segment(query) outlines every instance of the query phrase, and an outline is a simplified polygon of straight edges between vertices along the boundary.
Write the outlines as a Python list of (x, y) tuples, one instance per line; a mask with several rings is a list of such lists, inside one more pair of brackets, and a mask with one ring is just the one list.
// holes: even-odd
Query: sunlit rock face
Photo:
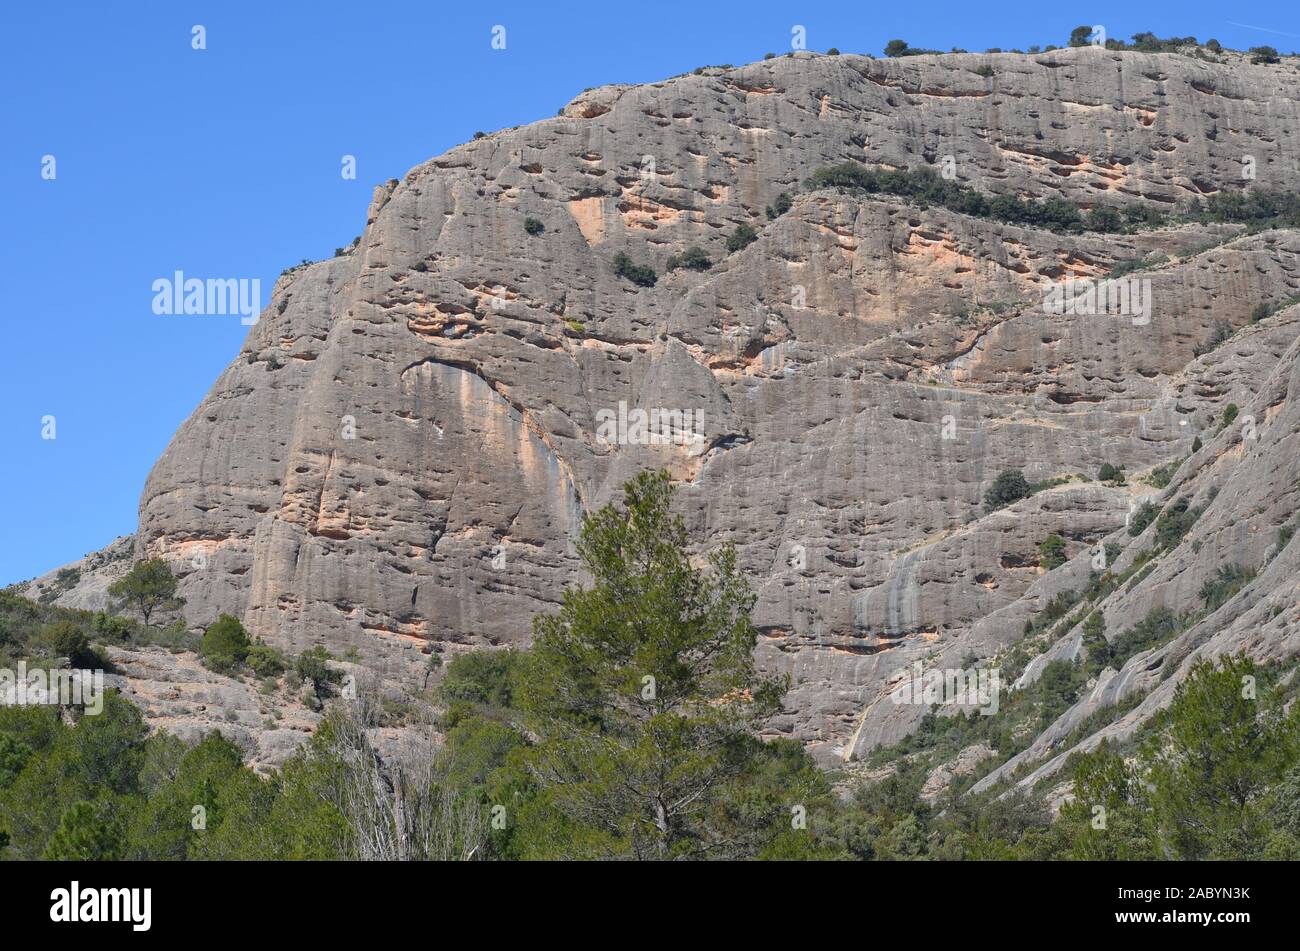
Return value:
[[(803, 740), (822, 763), (850, 760), (910, 732), (926, 708), (890, 702), (914, 661), (954, 666), (1014, 645), (1028, 617), (1058, 591), (1082, 586), (1099, 543), (1132, 543), (1123, 525), (1140, 498), (1163, 493), (1133, 477), (1203, 446), (1162, 495), (1218, 492), (1189, 542), (1137, 585), (1106, 600), (1109, 632), (1158, 603), (1190, 604), (1201, 581), (1227, 559), (1263, 563), (1280, 523), (1296, 508), (1295, 310), (1250, 323), (1258, 305), (1280, 305), (1300, 290), (1300, 235), (1285, 230), (1247, 236), (1238, 226), (1185, 226), (1125, 235), (1063, 235), (881, 197), (801, 187), (815, 168), (847, 160), (899, 168), (934, 167), (983, 192), (1172, 210), (1180, 201), (1240, 186), (1248, 155), (1259, 187), (1290, 187), (1300, 156), (1300, 78), (1292, 69), (1085, 48), (1032, 55), (942, 55), (891, 60), (806, 54), (583, 94), (554, 118), (473, 140), (376, 189), (358, 245), (336, 258), (287, 271), (241, 351), (156, 464), (142, 496), (136, 556), (165, 556), (181, 575), (188, 619), (198, 625), (232, 612), (268, 642), (294, 652), (320, 642), (401, 682), (421, 683), (432, 651), (528, 643), (533, 615), (555, 609), (565, 585), (581, 580), (574, 542), (582, 517), (642, 468), (667, 468), (679, 482), (678, 504), (702, 550), (732, 541), (756, 587), (760, 663), (793, 678), (785, 710), (771, 730)], [(1255, 583), (1292, 593), (1285, 612), (1207, 619), (1164, 663), (1185, 666), (1195, 652), (1230, 644), (1263, 654), (1294, 649), (1294, 562), (1280, 556)], [(1045, 286), (1099, 277), (1132, 260), (1150, 260), (1147, 317), (1050, 313)], [(1051, 487), (990, 515), (981, 502), (996, 474), (1011, 467)], [(1092, 708), (1155, 678), (1154, 704), (1180, 679), (1154, 670), (1098, 684)], [(653, 410), (690, 426), (600, 428), (602, 420)], [(1051, 533), (1063, 537), (1071, 562), (1048, 573), (1037, 546)], [(1253, 436), (1212, 424), (1229, 401), (1255, 420)], [(617, 254), (658, 272), (652, 288), (616, 274)], [(712, 261), (707, 271), (667, 265), (694, 245)], [(1126, 465), (1125, 486), (1093, 482), (1102, 462)], [(744, 223), (758, 239), (732, 251), (727, 238)], [(765, 212), (786, 191), (794, 204), (773, 218)], [(1056, 731), (1063, 737), (1089, 712), (1079, 708)]]

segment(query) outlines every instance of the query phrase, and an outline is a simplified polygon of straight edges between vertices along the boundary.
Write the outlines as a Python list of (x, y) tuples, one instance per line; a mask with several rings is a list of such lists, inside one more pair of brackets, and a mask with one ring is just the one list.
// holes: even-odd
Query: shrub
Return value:
[(287, 658), (279, 651), (263, 643), (259, 642), (249, 648), (246, 659), (248, 665), (259, 678), (276, 678), (288, 668)]
[(1152, 485), (1158, 488), (1164, 488), (1168, 486), (1177, 470), (1180, 467), (1183, 460), (1178, 459), (1162, 465), (1154, 469), (1146, 479)]
[(1136, 33), (1132, 37), (1131, 48), (1144, 52), (1173, 52), (1182, 47), (1198, 45), (1195, 36), (1161, 38), (1148, 31)]
[(1088, 211), (1084, 219), (1084, 229), (1090, 231), (1111, 233), (1123, 231), (1125, 221), (1119, 211), (1112, 207), (1098, 204)]
[(765, 210), (766, 216), (770, 219), (774, 219), (785, 213), (792, 207), (793, 200), (790, 194), (786, 192), (782, 192), (777, 197), (772, 204), (768, 205)]
[(1194, 345), (1193, 352), (1196, 357), (1212, 351), (1232, 337), (1234, 328), (1227, 322), (1222, 320), (1216, 320), (1211, 330), (1210, 334), (1205, 342)]
[(92, 627), (96, 635), (105, 641), (113, 643), (124, 643), (129, 639), (133, 629), (133, 623), (124, 618), (106, 613), (101, 611), (96, 613), (92, 620)]
[(1269, 317), (1282, 310), (1290, 307), (1300, 302), (1300, 296), (1292, 296), (1275, 303), (1261, 303), (1253, 309), (1251, 317), (1252, 322), (1258, 322)]
[(102, 667), (102, 661), (92, 648), (87, 635), (83, 629), (69, 620), (58, 620), (46, 625), (41, 631), (41, 639), (52, 653), (58, 657), (67, 657), (71, 668), (88, 669)]
[[(1108, 277), (1115, 278), (1128, 274), (1153, 268), (1168, 263), (1168, 256), (1163, 254), (1157, 254), (1144, 258), (1132, 259), (1119, 263), (1108, 272)], [(1096, 206), (1089, 215), (1090, 228), (1093, 222), (1101, 223), (1096, 213), (1103, 210), (1102, 206)], [(1091, 230), (1102, 230), (1093, 226)], [(1114, 209), (1105, 208), (1108, 213)]]
[(459, 655), (449, 663), (440, 688), (441, 697), (448, 702), (458, 701), (507, 708), (512, 705), (515, 682), (523, 655), (509, 650), (478, 650)]
[(1111, 656), (1110, 645), (1104, 635), (1105, 627), (1103, 614), (1098, 610), (1094, 610), (1086, 618), (1082, 627), (1082, 644), (1087, 652), (1086, 670), (1091, 674), (1097, 673), (1107, 665)]
[(310, 682), (312, 690), (319, 696), (327, 692), (330, 685), (342, 681), (342, 673), (331, 668), (328, 664), (330, 653), (321, 645), (317, 645), (300, 654), (295, 665), (295, 672), (301, 680)]
[(1199, 595), (1209, 612), (1214, 612), (1224, 605), (1244, 587), (1256, 574), (1255, 570), (1236, 564), (1231, 564), (1220, 567), (1214, 576), (1205, 580), (1200, 590)]
[(1032, 490), (1022, 471), (1018, 469), (1009, 469), (1002, 472), (997, 476), (993, 484), (984, 496), (984, 503), (986, 510), (991, 512), (1032, 494)]
[(1040, 566), (1047, 570), (1051, 570), (1066, 563), (1067, 559), (1065, 542), (1061, 537), (1055, 534), (1050, 534), (1039, 546)]
[(12, 733), (0, 730), (0, 791), (9, 788), (19, 776), (35, 752), (31, 745)]
[(228, 614), (223, 614), (206, 629), (202, 640), (201, 653), (205, 665), (217, 672), (229, 672), (245, 661), (252, 645), (248, 635), (240, 620)]
[(679, 256), (675, 255), (668, 258), (667, 269), (671, 271), (681, 268), (697, 271), (708, 271), (712, 266), (712, 262), (707, 253), (697, 246), (691, 246)]
[(81, 573), (79, 568), (73, 567), (66, 567), (58, 570), (54, 581), (56, 588), (62, 590), (66, 590), (75, 586), (81, 580)]
[(918, 48), (911, 47), (905, 40), (897, 39), (893, 39), (888, 42), (884, 48), (884, 54), (888, 57), (894, 58), (901, 57), (937, 53), (937, 50)]
[(1199, 452), (1203, 447), (1203, 443), (1201, 438), (1198, 434), (1194, 439), (1192, 446), (1192, 453)]
[(986, 64), (982, 64), (974, 70), (976, 74), (989, 79), (995, 75), (995, 71), (991, 65)]
[(1235, 420), (1239, 413), (1239, 407), (1234, 403), (1230, 403), (1224, 408), (1217, 431), (1221, 431), (1231, 425)]
[(544, 223), (539, 219), (530, 216), (525, 218), (524, 224), (524, 228), (527, 234), (531, 236), (535, 236), (541, 234), (545, 228)]
[(728, 238), (726, 243), (727, 251), (733, 253), (741, 250), (757, 240), (757, 233), (748, 224), (740, 223)]
[(1159, 512), (1159, 507), (1150, 502), (1144, 502), (1130, 520), (1128, 534), (1134, 537), (1140, 536), (1156, 517)]
[[(890, 40), (885, 45), (885, 55), (894, 58), (901, 56), (922, 56), (926, 53), (938, 53), (937, 49), (921, 49), (918, 47), (911, 47), (907, 44), (907, 40)], [(955, 48), (953, 52), (957, 52)]]
[(1191, 220), (1213, 223), (1233, 222), (1246, 224), (1250, 230), (1271, 227), (1293, 227), (1300, 219), (1300, 196), (1294, 193), (1268, 189), (1252, 189), (1248, 191), (1226, 191), (1212, 195), (1203, 202), (1198, 202), (1191, 211), (1189, 216)]
[(1108, 664), (1120, 669), (1130, 658), (1143, 651), (1167, 642), (1181, 632), (1183, 625), (1179, 618), (1167, 608), (1161, 607), (1152, 610), (1133, 627), (1115, 637), (1110, 646)]
[(125, 830), (123, 821), (114, 815), (112, 804), (106, 801), (94, 802), (79, 799), (63, 812), (57, 828), (46, 846), (44, 858), (55, 861), (112, 861), (122, 858), (125, 842)]
[(812, 188), (834, 187), (858, 188), (870, 191), (881, 191), (876, 175), (871, 170), (856, 162), (845, 162), (834, 165), (818, 167), (813, 173), (808, 183)]
[(901, 170), (871, 169), (859, 163), (850, 161), (816, 169), (807, 181), (808, 188), (840, 187), (858, 189), (871, 194), (889, 194), (912, 200), (923, 205), (939, 205), (960, 214), (1078, 234), (1092, 227), (1127, 227), (1136, 223), (1108, 213), (1085, 216), (1073, 205), (1058, 199), (1038, 201), (1007, 194), (988, 196), (976, 190), (942, 178), (931, 168)]
[(1099, 481), (1106, 482), (1124, 482), (1124, 477), (1122, 467), (1117, 468), (1110, 463), (1103, 463), (1100, 468), (1097, 477)]
[(836, 47), (832, 47), (827, 50), (827, 55), (832, 56), (838, 56), (840, 51)]
[(1170, 549), (1178, 545), (1199, 517), (1202, 509), (1190, 509), (1187, 497), (1171, 503), (1159, 516), (1156, 522), (1156, 543), (1160, 548)]
[(1069, 47), (1081, 47), (1089, 45), (1089, 41), (1093, 31), (1093, 27), (1088, 25), (1076, 26), (1071, 32), (1068, 43)]
[(1272, 46), (1265, 45), (1250, 48), (1248, 52), (1251, 58), (1250, 61), (1254, 64), (1275, 64), (1280, 62), (1279, 52)]
[(654, 286), (657, 281), (657, 273), (648, 266), (635, 264), (627, 254), (620, 252), (614, 258), (614, 273), (620, 277), (624, 278), (639, 286), (648, 287)]

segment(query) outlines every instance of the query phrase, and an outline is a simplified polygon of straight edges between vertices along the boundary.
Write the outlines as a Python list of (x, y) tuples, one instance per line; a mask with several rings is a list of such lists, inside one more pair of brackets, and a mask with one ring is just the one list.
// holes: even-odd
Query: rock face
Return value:
[(253, 768), (279, 767), (306, 742), (321, 716), (303, 706), (290, 676), (270, 690), (260, 689), (256, 680), (222, 676), (205, 668), (193, 653), (175, 653), (159, 648), (122, 649), (113, 646), (107, 651), (116, 671), (105, 678), (105, 686), (120, 689), (125, 697), (141, 708), (149, 728), (165, 730), (185, 741), (196, 742), (205, 734), (216, 730), (244, 751), (246, 759)]
[(131, 568), (135, 547), (135, 536), (125, 536), (115, 540), (105, 548), (87, 555), (82, 559), (15, 587), (18, 593), (32, 600), (44, 602), (55, 602), (64, 607), (88, 610), (106, 610), (109, 606), (108, 587)]
[[(1252, 313), (1300, 294), (1300, 233), (1192, 225), (1121, 235), (1062, 235), (894, 199), (799, 187), (817, 167), (852, 159), (872, 166), (953, 168), (958, 181), (990, 193), (1168, 210), (1190, 198), (1241, 188), (1248, 156), (1259, 187), (1289, 187), (1300, 156), (1300, 77), (1295, 68), (1083, 48), (1032, 55), (941, 55), (890, 60), (802, 54), (650, 84), (592, 89), (551, 119), (467, 142), (376, 190), (359, 244), (338, 257), (285, 272), (245, 346), (155, 465), (141, 500), (136, 556), (164, 556), (178, 568), (191, 622), (233, 612), (266, 641), (293, 652), (322, 642), (339, 653), (351, 648), (390, 680), (419, 683), (434, 645), (519, 645), (579, 573), (573, 543), (583, 513), (610, 500), (638, 469), (666, 466), (680, 482), (679, 505), (702, 548), (733, 541), (758, 590), (761, 664), (792, 675), (793, 689), (774, 731), (802, 739), (822, 763), (848, 761), (910, 732), (925, 708), (888, 702), (914, 662), (950, 666), (1007, 649), (1050, 596), (1086, 581), (1092, 545), (1130, 540), (1123, 525), (1142, 496), (1217, 495), (1187, 541), (1138, 584), (1105, 600), (1107, 631), (1118, 632), (1154, 605), (1190, 606), (1203, 579), (1227, 561), (1261, 565), (1297, 502), (1296, 308), (1252, 325)], [(1228, 605), (1161, 651), (1100, 680), (1092, 698), (1042, 736), (1037, 759), (1098, 707), (1144, 688), (1153, 692), (1120, 722), (1132, 724), (1160, 704), (1196, 654), (1234, 648), (1272, 656), (1297, 649), (1294, 545)], [(1149, 260), (1150, 320), (1045, 313), (1044, 287)], [(601, 425), (637, 409), (691, 413), (689, 429), (657, 445), (622, 442)], [(980, 502), (996, 475), (1011, 466), (1056, 485), (991, 515)], [(1190, 453), (1197, 434), (1205, 442), (1163, 493), (1131, 477)], [(1070, 563), (1047, 573), (1037, 546), (1052, 532), (1065, 539)], [(653, 288), (615, 274), (618, 253), (659, 272)], [(1254, 421), (1215, 434), (1211, 423), (1229, 401)], [(711, 269), (666, 268), (691, 245), (708, 253)], [(1128, 486), (1091, 481), (1104, 461), (1127, 466)], [(727, 238), (743, 223), (758, 237), (732, 251)], [(794, 205), (772, 219), (764, 211), (785, 191)], [(1078, 651), (1078, 631), (1053, 652)]]
[[(152, 645), (132, 647), (109, 646), (105, 649), (113, 671), (105, 676), (105, 687), (119, 690), (124, 697), (139, 707), (150, 730), (163, 730), (189, 743), (216, 730), (242, 750), (247, 764), (261, 772), (280, 767), (304, 745), (322, 718), (319, 701), (307, 706), (303, 700), (308, 688), (291, 672), (261, 680), (245, 672), (227, 676), (207, 669), (195, 653)], [(382, 757), (396, 755), (404, 743), (435, 740), (439, 737), (425, 714), (395, 719), (381, 713), (367, 729), (369, 740)], [(337, 661), (333, 665), (378, 702), (399, 697), (375, 683), (361, 666)]]
[(920, 791), (920, 798), (931, 804), (937, 801), (955, 778), (970, 775), (983, 760), (996, 755), (996, 751), (982, 743), (962, 749), (951, 763), (939, 764), (928, 776)]

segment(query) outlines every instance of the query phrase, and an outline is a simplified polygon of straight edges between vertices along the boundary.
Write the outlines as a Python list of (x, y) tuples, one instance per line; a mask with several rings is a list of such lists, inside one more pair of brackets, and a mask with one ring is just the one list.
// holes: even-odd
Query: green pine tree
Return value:
[(625, 504), (604, 506), (585, 521), (577, 548), (593, 585), (566, 591), (560, 613), (536, 618), (530, 663), (520, 678), (520, 704), (537, 744), (529, 751), (528, 769), (543, 793), (536, 812), (554, 810), (560, 819), (543, 823), (537, 835), (576, 856), (623, 856), (654, 859), (727, 854), (744, 835), (725, 819), (724, 791), (730, 781), (754, 768), (762, 752), (752, 738), (756, 727), (778, 710), (788, 681), (759, 675), (752, 656), (757, 635), (749, 616), (755, 597), (737, 568), (734, 547), (725, 545), (700, 564), (689, 554), (683, 520), (669, 511), (673, 491), (666, 473), (644, 473), (625, 485)]
[(1168, 711), (1168, 726), (1149, 742), (1146, 756), (1153, 764), (1149, 775), (1153, 811), (1160, 828), (1161, 845), (1168, 857), (1183, 859), (1256, 859), (1270, 829), (1268, 788), (1280, 782), (1288, 766), (1295, 761), (1297, 733), (1293, 717), (1290, 722), (1263, 683), (1262, 674), (1248, 657), (1226, 657), (1218, 667), (1205, 660), (1197, 663), (1188, 679), (1179, 685)]
[(127, 574), (113, 582), (108, 588), (108, 593), (117, 600), (116, 610), (129, 606), (137, 610), (147, 625), (151, 616), (157, 609), (174, 610), (183, 605), (184, 601), (176, 597), (178, 582), (165, 560), (161, 558), (156, 558), (135, 563)]

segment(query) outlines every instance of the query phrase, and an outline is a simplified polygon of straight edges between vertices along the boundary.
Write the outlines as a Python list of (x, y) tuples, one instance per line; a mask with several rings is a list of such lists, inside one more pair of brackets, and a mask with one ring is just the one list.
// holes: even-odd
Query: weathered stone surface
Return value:
[(131, 568), (135, 547), (134, 536), (123, 536), (99, 551), (88, 554), (84, 558), (14, 587), (18, 593), (32, 600), (57, 603), (65, 607), (89, 610), (104, 610), (109, 607), (108, 586)]
[(923, 800), (932, 803), (939, 799), (955, 778), (970, 775), (982, 761), (997, 754), (993, 749), (983, 744), (977, 744), (965, 748), (959, 752), (952, 762), (938, 765), (932, 771), (921, 788), (920, 796)]
[[(1294, 520), (1300, 507), (1300, 402), (1291, 396), (1300, 390), (1300, 342), (1293, 340), (1282, 359), (1272, 364), (1263, 359), (1265, 376), (1253, 396), (1243, 402), (1236, 423), (1206, 441), (1202, 449), (1184, 463), (1161, 498), (1166, 501), (1187, 497), (1206, 508), (1180, 545), (1160, 556), (1153, 571), (1130, 590), (1120, 589), (1102, 604), (1109, 638), (1159, 606), (1181, 611), (1200, 605), (1199, 589), (1221, 566), (1234, 564), (1259, 571), (1238, 595), (1166, 645), (1136, 654), (1119, 671), (1105, 670), (1094, 689), (1040, 735), (1029, 748), (975, 784), (981, 790), (1013, 777), (1026, 788), (1057, 772), (1071, 751), (1093, 749), (1104, 739), (1125, 740), (1155, 712), (1169, 702), (1177, 685), (1197, 660), (1244, 652), (1259, 661), (1287, 659), (1300, 651), (1300, 603), (1297, 598), (1297, 579), (1300, 575), (1300, 544), (1280, 545), (1278, 529)], [(1134, 696), (1144, 698), (1134, 709), (1077, 744), (1061, 744), (1094, 711)], [(1117, 568), (1150, 544), (1153, 525), (1133, 540), (1118, 532), (1112, 540), (1130, 543)], [(1055, 656), (1070, 656), (1079, 650), (1077, 629), (1047, 652)], [(1259, 332), (1231, 342), (1237, 347), (1262, 346), (1270, 335)], [(1279, 317), (1294, 324), (1298, 307)]]
[(107, 653), (116, 671), (105, 678), (105, 686), (122, 690), (122, 695), (141, 708), (149, 729), (167, 731), (188, 742), (195, 742), (209, 732), (218, 731), (244, 751), (247, 761), (256, 768), (280, 766), (307, 740), (321, 716), (303, 706), (291, 677), (282, 679), (274, 691), (264, 692), (257, 681), (227, 677), (205, 669), (193, 653), (173, 653), (161, 648), (133, 649), (109, 647)]
[[(1056, 593), (1087, 581), (1089, 547), (1108, 539), (1139, 551), (1122, 526), (1149, 486), (1091, 483), (1102, 462), (1123, 463), (1132, 477), (1205, 446), (1182, 467), (1164, 498), (1221, 490), (1192, 536), (1131, 591), (1115, 592), (1104, 605), (1108, 633), (1122, 630), (1156, 604), (1190, 605), (1203, 579), (1228, 560), (1259, 564), (1296, 504), (1295, 308), (1250, 326), (1253, 309), (1300, 293), (1300, 234), (1245, 234), (1236, 226), (1183, 226), (1127, 235), (1064, 235), (839, 191), (798, 192), (789, 211), (770, 221), (763, 209), (822, 165), (845, 160), (912, 168), (954, 160), (959, 180), (993, 193), (1161, 208), (1240, 185), (1243, 155), (1256, 158), (1259, 186), (1289, 187), (1300, 155), (1300, 77), (1294, 69), (1085, 48), (1036, 54), (918, 56), (895, 60), (809, 54), (583, 94), (553, 119), (473, 140), (376, 189), (359, 244), (345, 255), (286, 272), (244, 348), (157, 462), (142, 496), (136, 554), (165, 556), (178, 568), (192, 623), (235, 612), (261, 637), (292, 652), (322, 641), (339, 653), (351, 647), (391, 682), (420, 683), (434, 642), (479, 646), (526, 643), (532, 614), (552, 609), (578, 571), (573, 542), (582, 513), (610, 499), (639, 468), (664, 465), (681, 481), (680, 506), (702, 546), (734, 541), (759, 594), (760, 662), (792, 675), (793, 691), (773, 731), (799, 738), (826, 764), (857, 757), (912, 730), (924, 708), (887, 702), (907, 667), (992, 657), (1021, 638), (1025, 620)], [(1244, 648), (1264, 657), (1296, 649), (1293, 549), (1272, 561), (1243, 596), (1162, 651), (1181, 672), (1198, 653)], [(1160, 263), (1129, 276), (1152, 281), (1151, 321), (1044, 313), (1043, 286), (1140, 260)], [(1137, 724), (1173, 690), (1151, 658), (1135, 658), (1044, 735), (1020, 762), (1037, 761), (1098, 706), (1150, 687), (1153, 693), (1116, 726)], [(703, 445), (612, 445), (598, 437), (599, 416), (626, 406), (703, 411)], [(995, 475), (1010, 466), (1063, 483), (992, 515), (980, 503)], [(1258, 441), (1241, 442), (1239, 425), (1215, 437), (1210, 422), (1230, 400), (1257, 419)], [(637, 287), (612, 272), (618, 252), (659, 271), (655, 287)], [(1036, 549), (1049, 532), (1064, 537), (1071, 563), (1044, 573)], [(694, 244), (710, 255), (712, 269), (666, 271), (666, 259)], [(729, 253), (726, 238), (742, 222), (759, 232), (754, 244)], [(1080, 649), (1076, 630), (1048, 654), (1063, 657)], [(1218, 325), (1241, 332), (1211, 349)], [(543, 221), (544, 235), (527, 235), (524, 216)]]

